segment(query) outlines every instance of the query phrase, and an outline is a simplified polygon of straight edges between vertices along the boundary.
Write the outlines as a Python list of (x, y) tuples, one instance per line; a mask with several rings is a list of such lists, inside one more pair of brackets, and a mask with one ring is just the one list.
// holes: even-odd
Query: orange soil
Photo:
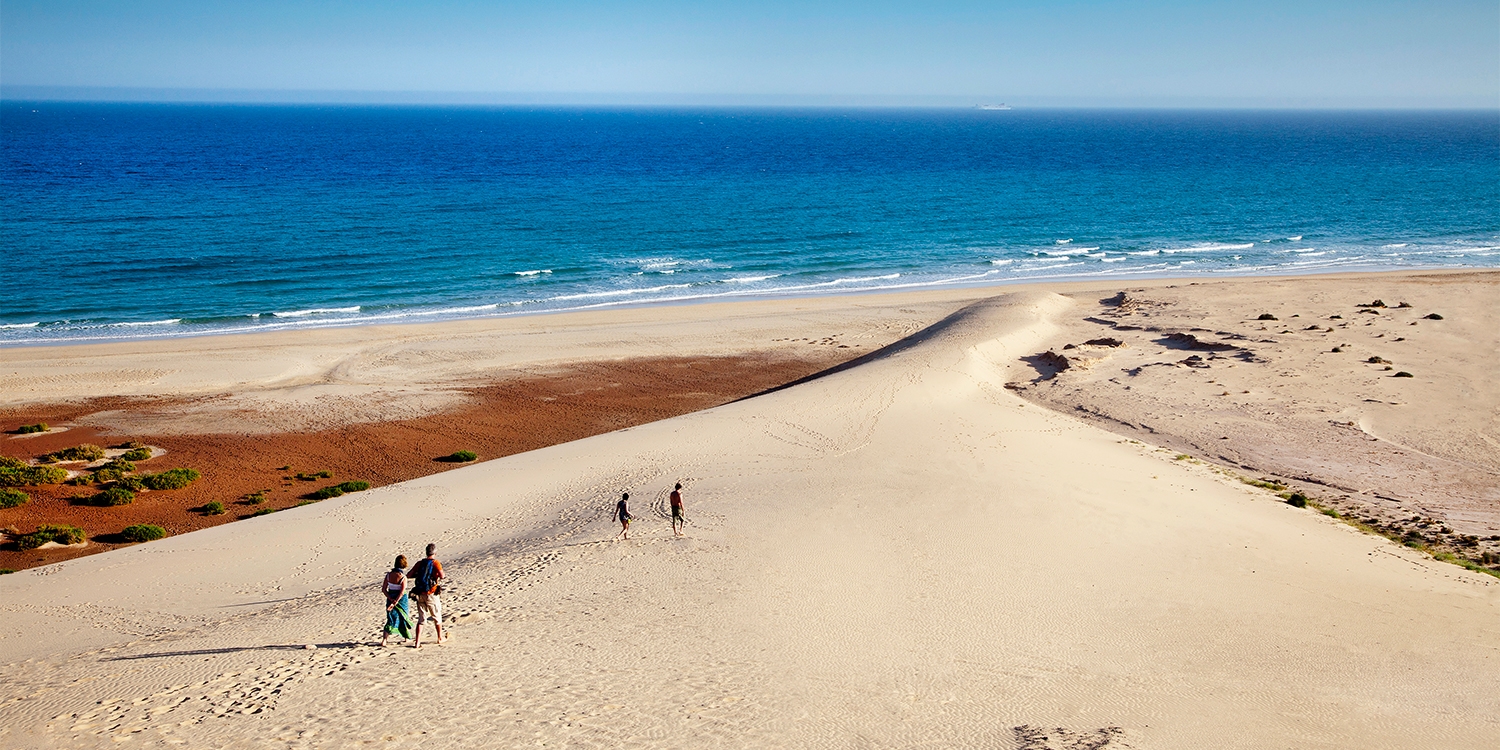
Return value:
[[(32, 499), (20, 508), (0, 509), (0, 527), (26, 533), (45, 523), (65, 523), (83, 527), (91, 540), (87, 548), (20, 551), (13, 542), (0, 547), (0, 568), (23, 569), (105, 551), (125, 544), (118, 532), (135, 523), (157, 523), (174, 535), (243, 518), (257, 510), (295, 506), (315, 489), (349, 480), (365, 480), (374, 487), (412, 479), (457, 467), (434, 459), (459, 450), (473, 450), (484, 460), (527, 451), (712, 407), (804, 377), (854, 355), (815, 360), (745, 356), (647, 359), (581, 364), (549, 376), (502, 380), (472, 387), (466, 406), (426, 417), (354, 425), (320, 432), (261, 435), (215, 434), (185, 435), (105, 434), (88, 423), (88, 415), (107, 410), (170, 411), (171, 399), (100, 399), (80, 404), (57, 404), (0, 412), (0, 424), (7, 428), (40, 422), (69, 427), (67, 431), (19, 439), (0, 439), (0, 453), (24, 459), (88, 442), (108, 446), (132, 440), (166, 449), (167, 454), (136, 465), (142, 473), (180, 467), (199, 469), (204, 477), (183, 490), (142, 492), (131, 505), (102, 508), (71, 504), (70, 499), (94, 494), (98, 488), (58, 485), (22, 488)], [(227, 513), (213, 517), (191, 510), (216, 499), (225, 505)], [(295, 479), (293, 474), (331, 471), (334, 478), (308, 482)], [(248, 505), (244, 496), (267, 489), (265, 505)]]

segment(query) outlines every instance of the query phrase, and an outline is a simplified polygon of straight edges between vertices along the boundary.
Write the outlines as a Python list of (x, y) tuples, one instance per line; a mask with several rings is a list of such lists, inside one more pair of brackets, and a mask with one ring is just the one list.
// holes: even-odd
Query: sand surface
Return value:
[[(1449, 418), (1456, 429), (1494, 437), (1484, 347), (1497, 316), (1468, 296), (1493, 288), (1494, 273), (943, 292), (742, 305), (716, 324), (715, 309), (687, 308), (462, 325), (445, 332), (308, 332), (291, 359), (341, 345), (346, 355), (431, 335), (423, 363), (464, 325), (496, 349), (474, 346), (485, 367), (545, 367), (597, 356), (722, 355), (813, 345), (782, 339), (844, 336), (873, 352), (825, 376), (746, 400), (218, 527), (0, 577), (0, 745), (114, 747), (1488, 747), (1500, 740), (1500, 580), (1434, 559), (1236, 481), (1212, 464), (1179, 459), (1175, 441), (1201, 438), (1158, 427), (1157, 448), (1045, 407), (1142, 408), (1079, 375), (1144, 367), (1137, 379), (1172, 373), (1183, 396), (1152, 413), (1217, 404), (1195, 377), (1265, 388), (1269, 413), (1339, 407), (1338, 418), (1360, 424), (1348, 390), (1413, 406), (1363, 433), (1454, 464), (1464, 481), (1482, 482), (1495, 453), (1440, 445)], [(1099, 305), (1121, 287), (1166, 309), (1199, 306), (1234, 333), (1263, 311), (1325, 318), (1367, 296), (1410, 294), (1418, 324), (1399, 335), (1426, 348), (1381, 355), (1417, 376), (1377, 392), (1365, 379), (1363, 350), (1313, 382), (1271, 391), (1289, 362), (1328, 343), (1269, 331), (1251, 357), (1195, 367), (1188, 352), (1160, 343), (1150, 353), (1177, 358), (1149, 369), (1146, 340), (1108, 348), (1118, 360), (1057, 368), (1038, 357), (1086, 332), (1119, 336), (1121, 310)], [(195, 364), (236, 341), (5, 351), (5, 398), (38, 403), (82, 396), (179, 395), (175, 388), (219, 398), (289, 371), (272, 340), (233, 378)], [(380, 575), (395, 554), (435, 540), (453, 584), (445, 599), (453, 640), (421, 649), (373, 646)], [(371, 358), (366, 381), (271, 385), (246, 398), (294, 404), (299, 388), (377, 392), (422, 413), (441, 412), (454, 378), (474, 367), (412, 364), (416, 396), (400, 397), (401, 361)], [(690, 525), (673, 540), (663, 516), (672, 481), (684, 481)], [(618, 491), (631, 490), (639, 519), (628, 542), (607, 519)], [(1430, 501), (1451, 523), (1490, 523), (1484, 497), (1465, 507)], [(1444, 321), (1422, 321), (1427, 302), (1411, 290), (1436, 278), (1458, 279), (1437, 295)], [(130, 378), (149, 361), (175, 373)]]

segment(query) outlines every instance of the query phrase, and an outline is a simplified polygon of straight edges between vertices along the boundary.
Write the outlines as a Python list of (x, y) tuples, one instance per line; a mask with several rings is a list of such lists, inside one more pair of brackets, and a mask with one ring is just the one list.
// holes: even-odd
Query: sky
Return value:
[(0, 5), (0, 94), (8, 98), (127, 98), (292, 101), (374, 101), (619, 103), (961, 105), (1004, 102), (1019, 106), (1500, 107), (1500, 3), (1495, 0), (1300, 2), (1230, 0), (1107, 2), (817, 2), (678, 0), (503, 2), (448, 0), (321, 0), (233, 2), (162, 0), (5, 0)]

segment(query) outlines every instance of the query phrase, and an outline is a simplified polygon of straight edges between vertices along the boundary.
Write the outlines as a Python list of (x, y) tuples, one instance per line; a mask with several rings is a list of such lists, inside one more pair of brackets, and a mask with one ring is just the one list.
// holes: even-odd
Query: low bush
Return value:
[(178, 468), (159, 473), (143, 475), (139, 478), (145, 487), (152, 490), (171, 490), (183, 488), (202, 477), (199, 471), (188, 468)]
[(340, 496), (346, 493), (340, 486), (335, 485), (322, 488), (311, 493), (308, 497), (318, 500), (324, 500)]
[(47, 484), (59, 484), (68, 478), (67, 472), (60, 468), (49, 466), (30, 466), (23, 464), (19, 467), (0, 466), (0, 487), (33, 486)]
[(225, 507), (221, 501), (212, 501), (199, 508), (199, 511), (206, 515), (221, 515), (225, 513)]
[(296, 475), (296, 478), (303, 481), (315, 481), (319, 479), (326, 479), (334, 477), (333, 472), (326, 470), (315, 472), (316, 473), (300, 473)]
[(131, 491), (122, 487), (115, 486), (98, 493), (87, 499), (87, 504), (99, 507), (112, 507), (130, 504), (135, 498), (135, 494)]
[(20, 459), (10, 456), (0, 455), (0, 468), (24, 468), (28, 466), (28, 463)]
[(150, 459), (152, 455), (151, 449), (146, 447), (137, 447), (129, 450), (120, 456), (120, 460), (129, 461), (142, 461)]
[(264, 491), (260, 492), (252, 493), (244, 497), (244, 503), (252, 505), (261, 505), (268, 501)]
[(254, 517), (263, 516), (272, 513), (277, 512), (277, 508), (261, 508), (249, 514), (247, 517)]
[(120, 449), (135, 449), (148, 447), (146, 445), (137, 441), (128, 441), (119, 444), (113, 447)]
[(1305, 495), (1299, 492), (1293, 492), (1287, 497), (1286, 502), (1294, 507), (1303, 508), (1307, 507), (1308, 499)]
[(461, 450), (439, 459), (446, 462), (460, 463), (476, 461), (478, 457), (477, 453), (469, 450)]
[(0, 509), (5, 509), (17, 507), (23, 505), (29, 501), (29, 497), (26, 493), (13, 489), (6, 488), (0, 490)]
[(167, 537), (167, 532), (163, 527), (152, 524), (135, 524), (122, 529), (121, 536), (128, 542), (139, 543), (157, 540)]
[(16, 433), (19, 434), (30, 434), (46, 432), (49, 430), (49, 426), (45, 423), (39, 423), (31, 425), (23, 425), (17, 428)]
[(368, 482), (357, 480), (351, 480), (336, 486), (345, 493), (357, 492), (367, 490), (371, 487)]
[(0, 568), (0, 575), (11, 574), (17, 572), (13, 569), (5, 568)]
[(99, 445), (87, 444), (77, 446), (48, 454), (44, 459), (50, 458), (52, 462), (96, 461), (104, 457), (106, 452)]
[(87, 538), (85, 532), (80, 528), (68, 525), (55, 525), (50, 524), (41, 526), (34, 532), (18, 536), (16, 540), (17, 546), (23, 551), (35, 549), (50, 542), (66, 545), (72, 545), (84, 542)]
[(134, 476), (129, 476), (116, 481), (115, 486), (124, 488), (134, 492), (138, 492), (146, 488), (140, 477)]

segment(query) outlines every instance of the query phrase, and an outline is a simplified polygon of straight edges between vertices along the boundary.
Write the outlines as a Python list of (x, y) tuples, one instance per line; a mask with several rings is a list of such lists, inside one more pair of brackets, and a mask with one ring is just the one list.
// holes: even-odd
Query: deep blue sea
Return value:
[(0, 238), (4, 252), (0, 345), (477, 317), (620, 305), (1055, 279), (1308, 273), (1338, 270), (1500, 266), (1500, 112), (1345, 112), (981, 110), (595, 109), (107, 104), (0, 102)]

